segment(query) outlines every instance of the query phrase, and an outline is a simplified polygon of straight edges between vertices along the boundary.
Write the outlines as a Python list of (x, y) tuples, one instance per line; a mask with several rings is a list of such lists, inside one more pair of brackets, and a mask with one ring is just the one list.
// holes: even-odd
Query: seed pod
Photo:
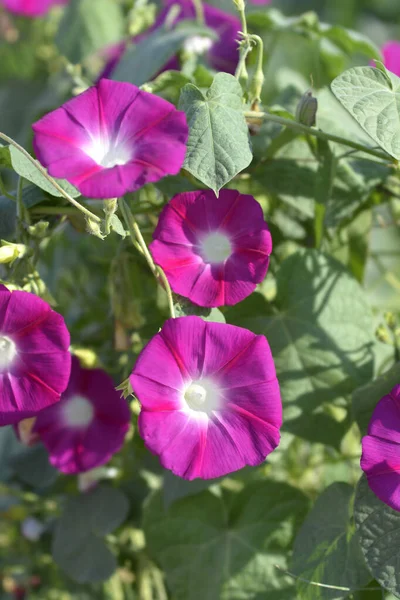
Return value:
[(316, 121), (316, 117), (318, 106), (318, 102), (316, 98), (312, 95), (312, 91), (308, 90), (302, 97), (299, 102), (296, 109), (296, 120), (300, 123), (306, 125), (310, 127), (315, 125)]

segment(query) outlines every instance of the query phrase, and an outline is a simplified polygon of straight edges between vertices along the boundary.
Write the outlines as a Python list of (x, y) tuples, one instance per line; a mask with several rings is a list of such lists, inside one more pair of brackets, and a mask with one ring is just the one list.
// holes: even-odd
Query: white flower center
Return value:
[(198, 35), (194, 35), (186, 39), (183, 45), (184, 50), (188, 53), (192, 54), (201, 55), (207, 52), (211, 48), (213, 44), (213, 40), (207, 37)]
[(232, 244), (227, 236), (218, 232), (213, 232), (202, 239), (200, 246), (200, 251), (205, 261), (209, 263), (220, 263), (225, 261), (232, 253)]
[(132, 156), (131, 150), (122, 144), (120, 144), (102, 140), (92, 140), (91, 145), (82, 150), (99, 165), (105, 168), (110, 168), (127, 164), (131, 160)]
[(213, 411), (220, 409), (220, 394), (218, 386), (212, 381), (207, 379), (203, 379), (197, 382), (192, 382), (186, 389), (184, 393), (184, 398), (190, 409), (203, 412), (209, 414)]
[(65, 404), (63, 408), (63, 412), (67, 425), (71, 427), (87, 427), (92, 422), (94, 415), (94, 409), (92, 403), (87, 398), (77, 395), (70, 398)]
[(5, 336), (0, 336), (0, 372), (6, 371), (10, 367), (14, 360), (17, 354), (17, 349), (15, 344), (9, 337)]

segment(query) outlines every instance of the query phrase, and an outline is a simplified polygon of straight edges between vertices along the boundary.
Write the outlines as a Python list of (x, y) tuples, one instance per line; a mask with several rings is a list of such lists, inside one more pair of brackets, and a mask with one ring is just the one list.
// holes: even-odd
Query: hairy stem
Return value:
[(171, 288), (164, 272), (160, 267), (156, 265), (149, 251), (138, 224), (124, 199), (120, 198), (118, 202), (124, 220), (129, 232), (132, 243), (143, 255), (150, 269), (157, 280), (165, 290), (167, 294), (170, 314), (172, 318), (176, 318)]
[(318, 129), (301, 124), (296, 121), (277, 116), (269, 113), (261, 112), (249, 111), (244, 113), (244, 115), (248, 120), (261, 118), (289, 128), (297, 132), (316, 137), (324, 140), (338, 143), (353, 148), (358, 151), (371, 155), (387, 162), (396, 160), (384, 152), (365, 146), (361, 144), (345, 138), (324, 132)]

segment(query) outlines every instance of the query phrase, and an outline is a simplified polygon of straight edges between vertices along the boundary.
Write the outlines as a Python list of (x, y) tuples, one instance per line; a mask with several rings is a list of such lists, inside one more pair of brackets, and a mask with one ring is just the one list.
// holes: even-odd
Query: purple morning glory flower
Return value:
[(157, 335), (150, 341), (140, 354), (130, 378), (131, 385), (142, 406), (139, 418), (139, 432), (149, 450), (159, 456), (162, 466), (179, 476), (190, 480), (197, 478), (207, 479), (220, 477), (249, 465), (256, 466), (279, 445), (282, 410), (279, 386), (270, 349), (266, 338), (241, 328), (221, 323), (207, 322), (196, 316), (169, 319)]
[(65, 4), (70, 0), (0, 0), (0, 4), (3, 4), (6, 9), (11, 12), (20, 15), (31, 18), (45, 15), (54, 5)]
[[(230, 14), (210, 5), (203, 3), (204, 16), (206, 25), (217, 33), (219, 39), (215, 41), (199, 36), (194, 36), (186, 41), (185, 48), (195, 53), (206, 54), (208, 63), (216, 70), (234, 74), (237, 64), (239, 55), (238, 50), (238, 33), (241, 28), (240, 20), (237, 16)], [(196, 12), (194, 3), (190, 0), (167, 0), (155, 23), (148, 31), (133, 38), (131, 42), (138, 43), (146, 38), (148, 34), (163, 26), (173, 6), (179, 8), (179, 12), (171, 25), (176, 25), (182, 20), (196, 20)], [(108, 77), (113, 71), (125, 51), (127, 45), (125, 41), (108, 48), (102, 54), (109, 60), (102, 74), (103, 77)], [(173, 69), (179, 70), (179, 60), (175, 57), (164, 65), (163, 70)]]
[(47, 407), (57, 402), (67, 385), (70, 373), (71, 361), (69, 352), (70, 336), (62, 316), (52, 310), (46, 302), (33, 294), (22, 291), (10, 291), (4, 286), (0, 286), (0, 426), (14, 424), (24, 419), (34, 416)]
[(174, 197), (164, 208), (153, 236), (154, 240), (150, 246), (155, 262), (162, 267), (174, 292), (186, 297), (198, 305), (210, 307), (236, 304), (251, 294), (266, 275), (272, 250), (272, 239), (260, 205), (252, 196), (241, 194), (237, 191), (224, 189), (217, 198), (212, 190), (181, 193)]
[(154, 182), (168, 175), (174, 175), (179, 172), (185, 158), (188, 130), (185, 114), (163, 99), (143, 91), (131, 84), (102, 79), (99, 83), (45, 116), (33, 125), (34, 135), (34, 149), (39, 160), (54, 177), (64, 178), (77, 187), (84, 196), (95, 198), (113, 198), (138, 189), (147, 183)]
[(389, 41), (382, 47), (382, 51), (384, 64), (387, 69), (392, 72), (398, 76), (400, 76), (400, 42), (396, 41)]
[(115, 389), (113, 382), (107, 373), (99, 369), (83, 369), (77, 358), (73, 356), (71, 374), (68, 386), (59, 403), (40, 413), (33, 428), (48, 450), (51, 464), (66, 474), (82, 473), (104, 464), (121, 448), (130, 425), (130, 412), (126, 402)]
[(400, 511), (400, 385), (396, 385), (391, 391), (378, 402), (370, 421), (367, 434), (362, 441), (362, 447), (361, 468), (366, 474), (369, 486), (378, 498), (395, 510)]

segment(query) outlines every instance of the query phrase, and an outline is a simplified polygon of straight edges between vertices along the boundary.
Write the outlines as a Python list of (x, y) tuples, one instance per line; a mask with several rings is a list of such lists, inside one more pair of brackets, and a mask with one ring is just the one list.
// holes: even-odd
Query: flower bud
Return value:
[(0, 264), (5, 264), (10, 263), (12, 264), (16, 259), (21, 258), (25, 254), (27, 249), (25, 245), (21, 244), (15, 244), (2, 240), (2, 245), (0, 248)]
[(296, 120), (300, 123), (307, 126), (311, 127), (315, 125), (316, 121), (316, 117), (318, 106), (318, 102), (316, 98), (312, 96), (312, 91), (308, 90), (302, 97), (299, 102), (297, 106), (296, 113)]
[(103, 234), (99, 223), (93, 219), (91, 218), (87, 218), (86, 221), (86, 228), (88, 232), (89, 233), (103, 240), (105, 236)]
[(32, 238), (33, 237), (39, 239), (43, 239), (46, 235), (48, 230), (49, 224), (49, 222), (45, 221), (40, 221), (34, 225), (32, 225), (28, 227), (28, 231)]

